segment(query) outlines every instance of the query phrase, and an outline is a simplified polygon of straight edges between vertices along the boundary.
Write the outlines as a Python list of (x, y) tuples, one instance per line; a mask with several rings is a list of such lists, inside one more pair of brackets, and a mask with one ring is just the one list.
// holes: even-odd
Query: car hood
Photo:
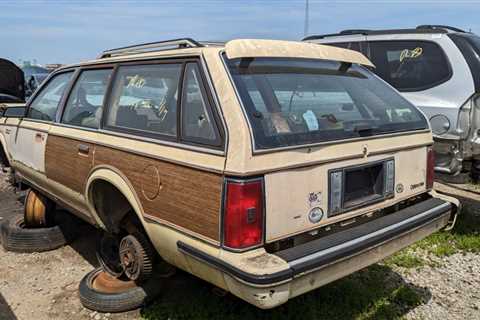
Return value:
[(11, 98), (7, 101), (2, 101), (1, 95), (7, 96), (13, 96), (23, 101), (25, 99), (24, 86), (24, 75), (22, 70), (12, 62), (8, 60), (0, 58), (0, 103), (5, 102), (11, 102)]

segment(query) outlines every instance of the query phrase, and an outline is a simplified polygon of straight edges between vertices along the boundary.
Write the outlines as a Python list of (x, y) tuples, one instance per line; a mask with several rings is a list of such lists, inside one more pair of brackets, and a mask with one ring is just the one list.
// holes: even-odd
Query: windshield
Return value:
[(428, 128), (426, 120), (418, 110), (394, 90), (366, 69), (357, 65), (350, 66), (336, 62), (318, 60), (259, 58), (255, 59), (237, 59), (229, 61), (229, 68), (246, 110), (255, 138), (256, 150), (299, 145), (361, 137)]

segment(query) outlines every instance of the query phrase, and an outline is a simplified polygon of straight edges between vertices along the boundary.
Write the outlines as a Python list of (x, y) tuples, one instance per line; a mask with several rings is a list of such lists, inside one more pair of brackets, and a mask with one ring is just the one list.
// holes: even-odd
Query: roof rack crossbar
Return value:
[(441, 29), (448, 30), (456, 32), (466, 33), (466, 31), (462, 30), (462, 29), (446, 25), (420, 25), (415, 28), (417, 29)]
[(175, 39), (163, 41), (147, 43), (129, 46), (112, 49), (107, 50), (102, 52), (98, 58), (101, 59), (115, 56), (119, 56), (128, 55), (146, 52), (157, 51), (169, 50), (181, 48), (185, 48), (204, 47), (204, 45), (190, 38), (178, 38), (180, 39)]

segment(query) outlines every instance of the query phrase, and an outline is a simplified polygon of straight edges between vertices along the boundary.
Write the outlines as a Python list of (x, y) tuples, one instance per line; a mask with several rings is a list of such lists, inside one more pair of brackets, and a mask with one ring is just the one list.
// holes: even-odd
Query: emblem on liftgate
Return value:
[(398, 193), (402, 193), (404, 191), (404, 187), (403, 184), (400, 183), (396, 185), (396, 192)]
[(309, 217), (309, 221), (313, 223), (317, 223), (322, 219), (323, 215), (323, 211), (321, 208), (317, 207), (311, 209), (308, 216)]

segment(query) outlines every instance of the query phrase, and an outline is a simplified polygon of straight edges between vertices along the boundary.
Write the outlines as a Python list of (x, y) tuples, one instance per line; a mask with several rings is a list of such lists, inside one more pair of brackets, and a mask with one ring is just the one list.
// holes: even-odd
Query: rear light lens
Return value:
[(426, 188), (432, 190), (435, 176), (434, 166), (435, 168), (435, 158), (433, 149), (430, 146), (427, 150), (427, 163), (426, 182)]
[(223, 242), (225, 246), (234, 249), (243, 249), (259, 245), (263, 242), (264, 205), (263, 200), (263, 180), (257, 180), (245, 181), (227, 180), (226, 185), (226, 195), (224, 211), (223, 233)]

